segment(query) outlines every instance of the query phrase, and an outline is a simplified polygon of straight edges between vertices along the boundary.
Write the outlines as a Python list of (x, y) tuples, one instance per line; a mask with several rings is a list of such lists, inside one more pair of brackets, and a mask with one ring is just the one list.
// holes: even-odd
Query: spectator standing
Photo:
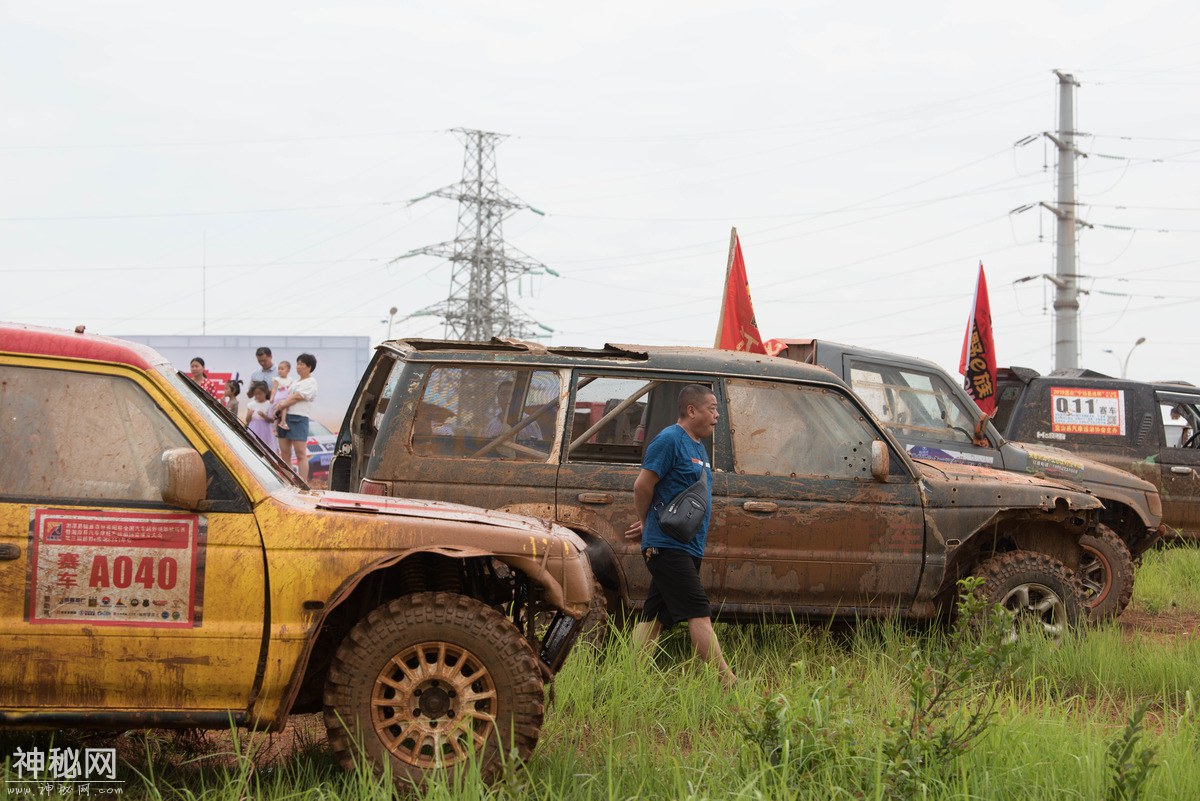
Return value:
[(296, 358), (296, 370), (298, 377), (285, 398), (276, 404), (275, 415), (286, 423), (286, 428), (280, 427), (278, 431), (280, 438), (280, 452), (286, 462), (290, 462), (293, 452), (297, 460), (298, 472), (302, 479), (308, 481), (308, 466), (307, 443), (309, 432), (309, 420), (312, 410), (312, 405), (317, 396), (317, 383), (312, 374), (316, 367), (316, 359), (312, 354), (302, 353)]
[(279, 371), (274, 365), (272, 352), (269, 347), (263, 346), (256, 349), (255, 355), (260, 369), (252, 372), (249, 379), (248, 397), (251, 396), (252, 389), (255, 383), (262, 382), (270, 388)]
[(203, 387), (206, 377), (205, 360), (198, 356), (190, 360), (189, 370), (191, 379), (199, 385)]
[(221, 401), (234, 417), (237, 418), (239, 409), (239, 402), (238, 398), (242, 383), (236, 375), (235, 377), (226, 382), (224, 389), (224, 395)]
[[(639, 518), (625, 533), (626, 539), (640, 540), (642, 553), (652, 578), (649, 594), (642, 611), (642, 621), (634, 630), (632, 640), (647, 648), (664, 629), (686, 620), (691, 640), (697, 653), (717, 669), (722, 684), (729, 689), (738, 681), (723, 657), (711, 620), (711, 606), (700, 580), (700, 569), (705, 549), (711, 506), (712, 473), (709, 457), (703, 441), (712, 434), (719, 417), (716, 397), (708, 387), (691, 383), (680, 391), (678, 401), (678, 422), (658, 434), (647, 447), (641, 470), (634, 483), (634, 503)], [(691, 541), (683, 543), (664, 532), (658, 524), (658, 510), (672, 501), (676, 496), (699, 480), (702, 475), (706, 476), (709, 495), (708, 508), (699, 530)]]
[(245, 421), (247, 428), (253, 433), (268, 447), (274, 450), (279, 448), (274, 429), (272, 409), (268, 396), (268, 385), (261, 381), (251, 383), (248, 393), (251, 399), (247, 404), (247, 409)]

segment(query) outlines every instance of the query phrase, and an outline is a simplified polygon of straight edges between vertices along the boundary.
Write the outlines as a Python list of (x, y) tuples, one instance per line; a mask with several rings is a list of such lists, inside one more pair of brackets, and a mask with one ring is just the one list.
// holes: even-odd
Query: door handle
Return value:
[(579, 502), (586, 504), (609, 504), (613, 503), (613, 495), (610, 493), (588, 492), (583, 492), (578, 494), (577, 498)]
[(15, 560), (20, 558), (20, 547), (14, 544), (6, 543), (0, 545), (0, 560)]
[(1194, 472), (1193, 468), (1188, 467), (1184, 466), (1172, 466), (1170, 469), (1171, 472), (1175, 474), (1185, 475), (1189, 475)]
[(758, 501), (747, 501), (743, 503), (743, 509), (750, 512), (765, 513), (772, 513), (778, 510), (778, 504), (774, 502)]

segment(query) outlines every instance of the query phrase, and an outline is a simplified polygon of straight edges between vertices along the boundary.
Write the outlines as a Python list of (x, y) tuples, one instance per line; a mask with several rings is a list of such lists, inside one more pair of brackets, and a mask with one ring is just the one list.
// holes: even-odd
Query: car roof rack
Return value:
[(602, 348), (590, 348), (571, 346), (556, 347), (514, 338), (495, 337), (488, 341), (462, 341), (427, 339), (405, 339), (396, 341), (407, 345), (418, 351), (480, 351), (540, 354), (550, 354), (567, 357), (598, 358), (613, 358), (647, 360), (650, 355), (645, 351), (638, 351), (617, 345), (607, 344)]
[(1052, 371), (1049, 375), (1054, 377), (1073, 378), (1095, 378), (1112, 379), (1117, 377), (1085, 368), (1060, 368)]

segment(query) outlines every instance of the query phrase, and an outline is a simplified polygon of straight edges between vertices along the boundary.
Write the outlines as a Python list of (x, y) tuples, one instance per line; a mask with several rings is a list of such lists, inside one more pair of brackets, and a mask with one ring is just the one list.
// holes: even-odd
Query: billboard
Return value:
[(119, 338), (147, 345), (160, 353), (182, 372), (188, 373), (190, 360), (197, 356), (203, 358), (209, 374), (229, 373), (237, 376), (244, 382), (239, 401), (239, 417), (244, 417), (248, 379), (259, 367), (255, 357), (256, 349), (264, 346), (271, 349), (275, 365), (284, 359), (293, 365), (292, 376), (297, 376), (294, 368), (296, 357), (302, 353), (310, 353), (317, 359), (317, 368), (312, 375), (318, 381), (318, 396), (314, 404), (313, 417), (334, 431), (338, 429), (359, 380), (366, 368), (372, 353), (369, 338), (364, 336), (188, 335), (123, 335)]

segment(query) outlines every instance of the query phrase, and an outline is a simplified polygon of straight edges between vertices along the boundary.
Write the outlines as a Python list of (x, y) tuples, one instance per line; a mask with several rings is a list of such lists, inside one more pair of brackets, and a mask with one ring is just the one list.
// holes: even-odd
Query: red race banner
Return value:
[(753, 310), (744, 261), (736, 229), (732, 227), (728, 265), (721, 312), (714, 348), (766, 354)]
[(997, 363), (994, 346), (989, 302), (984, 267), (980, 262), (973, 306), (968, 322), (961, 355), (959, 370), (964, 376), (964, 386), (968, 393), (986, 415), (994, 415), (996, 408), (996, 377)]

